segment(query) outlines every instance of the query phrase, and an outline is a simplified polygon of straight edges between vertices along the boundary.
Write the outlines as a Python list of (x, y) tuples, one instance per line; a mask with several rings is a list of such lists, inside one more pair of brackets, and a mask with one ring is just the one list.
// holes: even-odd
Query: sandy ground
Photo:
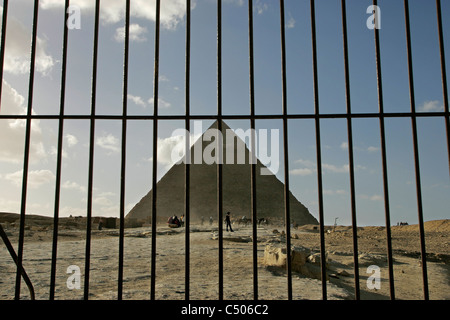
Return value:
[[(170, 300), (185, 299), (185, 228), (172, 229), (162, 225), (157, 228), (156, 247), (156, 298)], [(218, 251), (217, 227), (203, 226), (192, 224), (190, 236), (190, 298), (194, 300), (218, 299)], [(361, 299), (390, 299), (389, 275), (386, 254), (386, 230), (381, 227), (358, 228), (358, 244)], [(253, 299), (252, 227), (235, 225), (233, 234), (224, 230), (224, 299)], [(395, 298), (409, 300), (423, 299), (423, 284), (419, 238), (417, 226), (397, 226), (391, 228), (394, 265)], [(85, 231), (77, 228), (60, 226), (59, 231), (55, 299), (83, 299), (85, 260)], [(92, 236), (89, 293), (89, 299), (117, 299), (118, 257), (119, 238), (117, 229), (96, 230), (93, 226)], [(151, 242), (151, 228), (125, 228), (125, 246), (123, 299), (150, 299)], [(355, 283), (354, 276), (352, 228), (338, 226), (333, 232), (324, 234), (328, 258), (330, 279), (327, 283), (327, 299), (354, 299)], [(427, 271), (430, 299), (437, 300), (450, 300), (450, 219), (426, 224)], [(36, 299), (49, 299), (52, 238), (51, 227), (36, 226), (26, 227), (25, 234), (23, 264), (35, 288)], [(259, 299), (287, 300), (287, 276), (283, 269), (265, 266), (263, 262), (264, 250), (268, 243), (284, 244), (285, 238), (281, 233), (283, 226), (268, 225), (258, 228), (258, 285)], [(0, 251), (0, 299), (14, 299), (16, 267), (3, 244)], [(293, 299), (322, 299), (322, 282), (293, 272), (292, 277)], [(292, 245), (306, 247), (319, 253), (320, 236), (313, 226), (303, 226), (292, 230)], [(67, 284), (67, 268), (72, 265), (78, 266), (81, 271), (81, 289), (68, 289)], [(369, 265), (380, 266), (381, 286), (379, 290), (367, 288), (367, 280), (371, 273), (367, 273)], [(18, 231), (17, 226), (3, 226), (16, 249)], [(29, 299), (28, 289), (22, 280), (21, 299)]]

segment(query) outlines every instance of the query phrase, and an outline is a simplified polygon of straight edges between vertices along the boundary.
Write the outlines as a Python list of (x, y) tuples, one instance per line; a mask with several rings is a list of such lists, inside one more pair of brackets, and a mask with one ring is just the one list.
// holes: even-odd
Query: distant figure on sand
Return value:
[(181, 215), (180, 219), (180, 223), (181, 227), (184, 227), (184, 215)]
[(209, 219), (210, 227), (213, 223), (213, 218), (211, 215)]
[(226, 224), (226, 230), (228, 233), (228, 227), (229, 227), (231, 232), (233, 232), (231, 225), (230, 214), (230, 212), (227, 212), (225, 220)]

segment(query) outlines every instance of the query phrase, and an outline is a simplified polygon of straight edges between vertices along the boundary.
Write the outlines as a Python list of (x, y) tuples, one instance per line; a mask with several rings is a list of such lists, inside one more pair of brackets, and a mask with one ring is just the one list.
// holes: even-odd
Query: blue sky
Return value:
[[(282, 114), (282, 104), (279, 1), (254, 0), (255, 106), (257, 114)], [(250, 115), (247, 0), (223, 0), (223, 113)], [(443, 111), (443, 104), (435, 3), (423, 0), (410, 0), (410, 8), (416, 106), (418, 111)], [(325, 113), (346, 113), (340, 0), (316, 1), (317, 44), (320, 112)], [(287, 64), (287, 93), (288, 113), (314, 113), (310, 12), (309, 1), (285, 0)], [(358, 225), (381, 225), (385, 223), (379, 123), (378, 119), (353, 119), (357, 217)], [(191, 114), (214, 115), (217, 111), (216, 58), (216, 0), (194, 0), (192, 9)], [(385, 112), (406, 112), (410, 111), (403, 1), (380, 0), (381, 18), (380, 42)], [(63, 0), (40, 0), (37, 65), (33, 111), (41, 115), (59, 113), (59, 101), (62, 46)], [(185, 10), (184, 0), (162, 0), (159, 114), (184, 114)], [(128, 100), (128, 114), (153, 115), (154, 17), (155, 1), (134, 0), (132, 4)], [(118, 115), (122, 113), (123, 43), (123, 0), (102, 1), (98, 65), (97, 114)], [(449, 218), (449, 162), (443, 118), (418, 118), (418, 126), (422, 187), (425, 220)], [(366, 27), (368, 1), (349, 0), (347, 7), (352, 112), (369, 113), (378, 111), (374, 33)], [(401, 221), (417, 223), (416, 191), (411, 124), (410, 119), (387, 118), (386, 127), (391, 224)], [(29, 53), (32, 12), (32, 0), (10, 1), (1, 114), (22, 114), (27, 106)], [(348, 163), (347, 124), (344, 119), (323, 119), (321, 123), (325, 222), (332, 225), (336, 216), (341, 224), (351, 224)], [(66, 114), (90, 114), (94, 0), (73, 0), (81, 8), (81, 29), (69, 31), (69, 45), (66, 98)], [(54, 120), (33, 121), (27, 212), (53, 216), (58, 122)], [(103, 120), (96, 123), (94, 190), (94, 215), (119, 216), (121, 122)], [(86, 214), (89, 120), (65, 120), (61, 210), (61, 216)], [(291, 190), (318, 219), (315, 129), (313, 120), (289, 120), (289, 158)], [(12, 120), (0, 120), (0, 211), (19, 212), (23, 161), (24, 122)], [(152, 157), (152, 121), (135, 120), (128, 124), (126, 205), (129, 209), (150, 190)], [(184, 121), (161, 121), (159, 125), (159, 178), (170, 168), (171, 162), (166, 155), (174, 142), (170, 138), (173, 130), (184, 127)], [(442, 0), (442, 9), (447, 60), (450, 49), (450, 3)], [(279, 129), (282, 140), (281, 120), (258, 120), (256, 128)], [(249, 121), (229, 121), (230, 127), (248, 129)], [(282, 143), (280, 143), (278, 178), (283, 181)], [(213, 121), (203, 121), (204, 131)]]

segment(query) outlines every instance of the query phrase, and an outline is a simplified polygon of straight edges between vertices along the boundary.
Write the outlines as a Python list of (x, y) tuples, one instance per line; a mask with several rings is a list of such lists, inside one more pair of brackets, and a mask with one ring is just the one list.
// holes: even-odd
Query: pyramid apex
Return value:
[(220, 121), (221, 121), (222, 125), (222, 130), (232, 129), (228, 126), (228, 125), (224, 120), (220, 120), (216, 119), (213, 123), (209, 128), (210, 129), (218, 129), (219, 120)]

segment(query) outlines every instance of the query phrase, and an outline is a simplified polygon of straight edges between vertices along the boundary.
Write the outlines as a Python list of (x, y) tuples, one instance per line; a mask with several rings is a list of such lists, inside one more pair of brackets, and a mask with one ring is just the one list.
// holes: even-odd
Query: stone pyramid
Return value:
[[(244, 216), (252, 218), (251, 201), (251, 177), (250, 152), (243, 141), (234, 132), (229, 131), (234, 141), (227, 141), (227, 130), (232, 130), (222, 121), (223, 143), (223, 215), (230, 210), (232, 218), (238, 219)], [(205, 142), (202, 135), (190, 149), (191, 156), (190, 175), (190, 208), (191, 222), (199, 222), (202, 216), (207, 222), (210, 216), (217, 221), (217, 167), (215, 163), (211, 165), (206, 163), (194, 164), (194, 151), (201, 147), (202, 153), (207, 146), (212, 144), (211, 140)], [(173, 165), (157, 184), (157, 222), (164, 222), (172, 215), (182, 216), (185, 210), (185, 165), (183, 163)], [(257, 159), (256, 169), (257, 211), (258, 218), (266, 218), (270, 221), (283, 221), (285, 216), (284, 191), (284, 184), (274, 175), (260, 175), (261, 169), (269, 170)], [(289, 191), (290, 201), (290, 211), (291, 223), (296, 223), (300, 225), (309, 224), (318, 224), (317, 220), (313, 217), (305, 206), (297, 200), (293, 194)], [(125, 218), (144, 219), (151, 222), (153, 194), (151, 189), (131, 210)], [(226, 143), (234, 143), (235, 158), (234, 165), (226, 161)], [(236, 152), (238, 148), (245, 151), (245, 164), (236, 164)], [(217, 120), (209, 129), (217, 129)]]

